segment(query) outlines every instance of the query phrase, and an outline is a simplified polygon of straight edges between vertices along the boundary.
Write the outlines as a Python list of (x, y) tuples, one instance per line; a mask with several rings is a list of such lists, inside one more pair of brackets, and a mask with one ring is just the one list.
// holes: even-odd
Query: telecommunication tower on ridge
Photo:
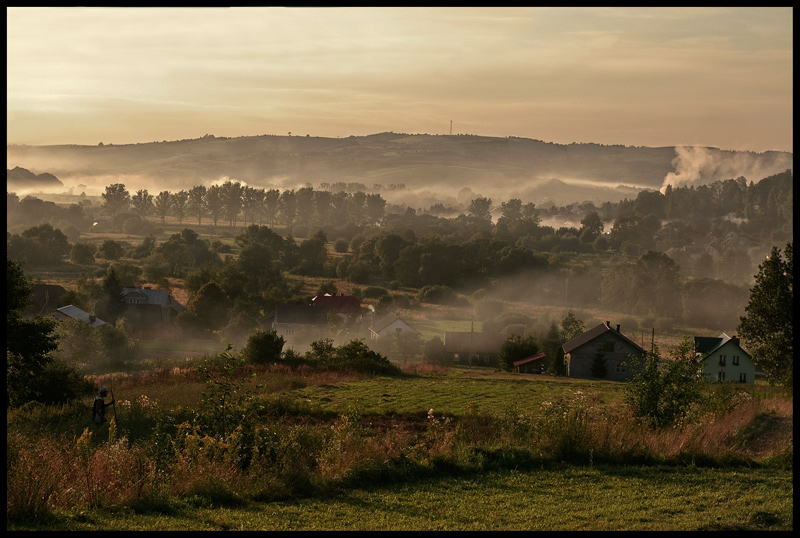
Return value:
[(452, 123), (453, 123), (451, 119), (450, 124), (450, 134), (452, 137)]

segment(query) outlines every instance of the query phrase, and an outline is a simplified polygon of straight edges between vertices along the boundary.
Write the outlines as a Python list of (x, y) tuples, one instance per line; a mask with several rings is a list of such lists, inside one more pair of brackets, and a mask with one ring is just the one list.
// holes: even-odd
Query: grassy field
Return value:
[(165, 513), (137, 513), (131, 510), (106, 510), (55, 516), (38, 524), (9, 524), (6, 530), (137, 531), (167, 530), (280, 531), (462, 531), (591, 531), (793, 530), (793, 486), (791, 473), (757, 469), (731, 469), (556, 465), (542, 469), (492, 471), (470, 476), (423, 479), (413, 483), (388, 483), (333, 493), (325, 497), (266, 503), (247, 502), (237, 506), (199, 506), (178, 502)]
[[(403, 376), (382, 377), (281, 367), (246, 367), (241, 388), (260, 409), (258, 427), (270, 432), (275, 456), (243, 472), (229, 465), (234, 435), (218, 441), (188, 436), (163, 472), (153, 463), (158, 417), (187, 417), (187, 409), (200, 409), (205, 385), (190, 367), (101, 375), (96, 382), (113, 384), (119, 403), (115, 440), (107, 427), (94, 429), (90, 449), (85, 444), (89, 401), (61, 407), (32, 407), (7, 414), (7, 443), (10, 456), (7, 486), (10, 508), (26, 500), (32, 504), (30, 479), (47, 493), (49, 507), (26, 516), (10, 509), (6, 530), (772, 530), (793, 530), (792, 399), (783, 388), (766, 386), (709, 386), (709, 395), (719, 393), (725, 407), (693, 423), (660, 431), (643, 430), (626, 419), (623, 383), (494, 372), (489, 370), (409, 367)], [(191, 456), (189, 439), (200, 453)], [(135, 492), (129, 484), (140, 476)]]

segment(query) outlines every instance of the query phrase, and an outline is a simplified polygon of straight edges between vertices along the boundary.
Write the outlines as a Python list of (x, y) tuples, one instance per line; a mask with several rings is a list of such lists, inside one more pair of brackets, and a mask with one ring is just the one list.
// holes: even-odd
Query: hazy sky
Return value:
[(197, 138), (207, 134), (232, 137), (264, 134), (339, 137), (384, 132), (450, 134), (467, 134), (527, 137), (556, 143), (587, 142), (641, 146), (703, 145), (735, 150), (793, 150), (793, 10), (789, 7), (743, 8), (677, 7), (655, 8), (598, 7), (434, 8), (397, 7), (297, 8), (103, 8), (7, 7), (7, 137), (9, 143), (44, 144), (118, 144)]

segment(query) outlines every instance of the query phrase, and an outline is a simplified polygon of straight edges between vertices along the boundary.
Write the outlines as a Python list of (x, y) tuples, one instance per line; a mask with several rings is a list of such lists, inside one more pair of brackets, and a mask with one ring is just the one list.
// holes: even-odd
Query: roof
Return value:
[(310, 305), (280, 305), (275, 308), (274, 323), (285, 324), (318, 325), (325, 324), (327, 321), (324, 309), (317, 308)]
[(575, 349), (582, 346), (603, 334), (609, 332), (618, 338), (624, 341), (639, 351), (644, 354), (646, 352), (640, 346), (615, 329), (611, 328), (610, 322), (605, 322), (566, 342), (562, 347), (565, 353), (570, 353)]
[(140, 288), (123, 288), (122, 293), (124, 297), (137, 296), (143, 297), (146, 301), (146, 304), (156, 304), (161, 306), (164, 308), (172, 308), (179, 313), (187, 309), (165, 291), (160, 289)]
[(513, 366), (519, 366), (541, 359), (545, 358), (546, 356), (545, 352), (541, 352), (523, 359), (513, 362)]
[(55, 309), (55, 310), (68, 317), (92, 324), (95, 327), (99, 327), (107, 324), (104, 320), (95, 317), (78, 307), (73, 305), (68, 305)]
[(488, 333), (468, 331), (469, 332), (445, 332), (444, 347), (447, 352), (497, 353), (507, 338), (503, 335), (499, 333)]
[(409, 323), (404, 320), (396, 313), (392, 313), (381, 318), (377, 321), (373, 321), (373, 323), (370, 330), (376, 333), (380, 333), (384, 329), (394, 322), (398, 320), (400, 321), (411, 330), (415, 330)]
[(321, 296), (315, 296), (312, 300), (312, 304), (317, 307), (321, 307), (325, 309), (331, 309), (341, 313), (359, 312), (361, 309), (361, 302), (355, 296), (343, 295), (336, 295), (326, 294)]
[(717, 337), (694, 337), (695, 349), (695, 353), (700, 353), (704, 358), (713, 353), (718, 349), (730, 341), (740, 347), (738, 338), (729, 336), (723, 332)]
[(56, 306), (59, 302), (61, 298), (67, 291), (63, 286), (55, 284), (33, 283), (32, 290), (29, 301), (33, 308), (38, 312), (45, 312)]

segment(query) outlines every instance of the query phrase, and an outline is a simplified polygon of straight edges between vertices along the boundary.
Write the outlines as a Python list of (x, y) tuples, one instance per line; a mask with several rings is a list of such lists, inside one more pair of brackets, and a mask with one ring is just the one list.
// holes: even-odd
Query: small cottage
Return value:
[(706, 380), (722, 382), (754, 383), (755, 377), (755, 365), (751, 357), (740, 345), (740, 339), (735, 336), (731, 337), (723, 332), (717, 337), (694, 337), (695, 355), (703, 366), (703, 375)]
[(338, 295), (325, 294), (320, 296), (315, 296), (312, 300), (312, 306), (321, 308), (327, 311), (331, 311), (344, 318), (359, 316), (362, 312), (361, 302), (357, 297), (349, 295), (337, 294)]
[(614, 328), (608, 320), (565, 343), (562, 347), (565, 354), (564, 361), (565, 375), (569, 377), (594, 378), (622, 381), (631, 379), (636, 372), (632, 372), (630, 361), (631, 356), (642, 358), (646, 355), (645, 350), (620, 332), (620, 324)]
[(497, 333), (470, 332), (445, 332), (444, 345), (445, 351), (452, 356), (455, 365), (496, 367), (499, 365), (498, 356), (500, 349), (507, 339), (504, 335)]
[(325, 310), (311, 305), (278, 305), (272, 313), (261, 319), (265, 330), (275, 331), (277, 335), (283, 337), (287, 343), (293, 344), (302, 341), (314, 341), (325, 337), (327, 333), (327, 319)]
[(186, 309), (165, 290), (146, 288), (123, 288), (122, 295), (124, 305), (121, 317), (126, 318), (128, 327), (135, 333), (144, 334), (174, 326), (175, 318)]
[(546, 355), (543, 351), (536, 354), (514, 362), (513, 363), (514, 368), (517, 373), (544, 373), (546, 370)]
[(393, 335), (405, 332), (418, 332), (411, 325), (404, 320), (396, 313), (392, 313), (373, 322), (369, 328), (371, 340), (378, 340), (388, 335)]

